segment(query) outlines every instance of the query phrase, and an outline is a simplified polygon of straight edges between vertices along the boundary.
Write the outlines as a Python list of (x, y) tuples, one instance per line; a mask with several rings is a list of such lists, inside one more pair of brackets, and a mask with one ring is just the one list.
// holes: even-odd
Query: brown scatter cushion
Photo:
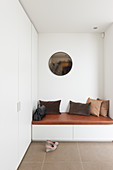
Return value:
[(90, 109), (90, 105), (91, 103), (84, 104), (80, 103), (77, 103), (70, 101), (70, 105), (69, 114), (74, 114), (88, 116), (90, 115), (89, 111)]
[(100, 115), (104, 116), (105, 117), (109, 116), (108, 115), (109, 109), (109, 100), (103, 100), (98, 98), (97, 100), (102, 101), (100, 111)]
[(46, 108), (46, 114), (60, 114), (59, 109), (61, 101), (62, 100), (54, 101), (43, 101), (39, 100), (41, 107), (43, 104)]
[(96, 100), (89, 98), (88, 97), (87, 103), (91, 103), (90, 110), (90, 114), (94, 115), (99, 117), (100, 111), (100, 109), (102, 101)]

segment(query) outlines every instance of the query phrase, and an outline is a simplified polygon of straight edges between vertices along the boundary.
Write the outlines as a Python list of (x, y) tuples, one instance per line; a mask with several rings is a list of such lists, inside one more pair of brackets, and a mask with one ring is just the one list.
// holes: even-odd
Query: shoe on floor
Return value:
[(50, 144), (46, 144), (46, 152), (53, 151), (57, 149), (57, 145), (53, 144), (55, 145)]
[(46, 143), (49, 144), (55, 145), (58, 146), (60, 144), (58, 142), (54, 142), (50, 140), (47, 140)]

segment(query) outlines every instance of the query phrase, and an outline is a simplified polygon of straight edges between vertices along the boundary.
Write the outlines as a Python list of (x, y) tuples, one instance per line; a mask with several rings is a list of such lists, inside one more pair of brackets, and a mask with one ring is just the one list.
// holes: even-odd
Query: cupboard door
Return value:
[(112, 141), (113, 139), (113, 133), (112, 135), (113, 129), (113, 125), (74, 125), (74, 140), (77, 141)]
[(31, 110), (31, 24), (28, 18), (22, 8), (20, 6), (19, 13), (19, 26), (20, 24), (19, 31), (19, 99), (20, 103), (19, 120), (19, 160), (21, 160), (25, 153), (27, 148), (31, 141), (31, 119), (32, 115)]
[(40, 140), (39, 141), (50, 139), (51, 140), (66, 141), (72, 141), (73, 137), (73, 125), (32, 125), (32, 140), (36, 141)]
[(31, 63), (32, 73), (32, 109), (33, 111), (36, 110), (37, 106), (37, 102), (38, 88), (38, 49), (37, 51), (38, 45), (38, 35), (33, 25), (32, 26), (32, 59)]
[(3, 170), (15, 170), (17, 166), (18, 160), (18, 115), (17, 110), (18, 90), (18, 41), (17, 22), (18, 24), (17, 17), (17, 13), (18, 5), (17, 1), (13, 0), (3, 0), (2, 2), (1, 0), (0, 11), (0, 169)]

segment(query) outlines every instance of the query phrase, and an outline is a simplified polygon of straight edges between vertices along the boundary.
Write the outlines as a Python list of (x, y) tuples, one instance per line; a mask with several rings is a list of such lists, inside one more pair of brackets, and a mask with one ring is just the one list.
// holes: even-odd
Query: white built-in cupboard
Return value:
[(37, 95), (36, 91), (37, 85), (37, 72), (36, 74), (37, 66), (37, 52), (38, 54), (37, 47), (38, 47), (37, 42), (38, 37), (36, 31), (25, 13), (18, 0), (3, 0), (0, 6), (0, 169), (7, 170), (16, 170), (26, 151), (31, 141), (31, 130), (32, 110), (36, 108)]

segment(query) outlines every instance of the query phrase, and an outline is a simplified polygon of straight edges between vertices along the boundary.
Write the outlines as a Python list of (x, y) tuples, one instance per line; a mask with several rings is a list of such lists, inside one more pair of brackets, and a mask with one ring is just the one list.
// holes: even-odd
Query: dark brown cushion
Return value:
[(43, 104), (46, 108), (46, 114), (60, 114), (60, 111), (59, 111), (61, 100), (55, 101), (43, 101), (39, 100), (41, 107)]
[(97, 100), (102, 101), (100, 109), (100, 115), (101, 115), (105, 117), (109, 116), (108, 115), (109, 109), (109, 100), (104, 100), (97, 98)]
[(82, 103), (77, 103), (70, 101), (70, 105), (69, 114), (73, 114), (82, 115), (89, 116), (90, 114), (89, 109), (90, 111), (90, 105), (91, 103), (84, 104)]

